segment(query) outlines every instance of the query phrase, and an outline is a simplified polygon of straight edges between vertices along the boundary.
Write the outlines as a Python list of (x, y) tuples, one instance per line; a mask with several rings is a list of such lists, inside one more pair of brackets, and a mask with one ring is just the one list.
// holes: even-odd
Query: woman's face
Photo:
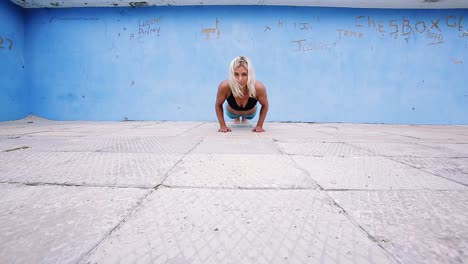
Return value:
[(247, 69), (243, 66), (240, 66), (236, 68), (234, 72), (234, 76), (239, 84), (243, 87), (246, 87), (247, 85), (248, 77), (248, 73)]

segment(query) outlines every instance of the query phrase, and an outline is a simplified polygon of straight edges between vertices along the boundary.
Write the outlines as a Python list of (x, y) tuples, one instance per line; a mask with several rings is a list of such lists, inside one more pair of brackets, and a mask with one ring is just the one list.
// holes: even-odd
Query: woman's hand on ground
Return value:
[(262, 127), (258, 126), (257, 126), (251, 130), (253, 131), (251, 132), (265, 132), (265, 131)]
[(219, 132), (223, 132), (223, 133), (227, 132), (231, 132), (231, 129), (229, 127), (225, 126), (221, 127), (218, 131)]

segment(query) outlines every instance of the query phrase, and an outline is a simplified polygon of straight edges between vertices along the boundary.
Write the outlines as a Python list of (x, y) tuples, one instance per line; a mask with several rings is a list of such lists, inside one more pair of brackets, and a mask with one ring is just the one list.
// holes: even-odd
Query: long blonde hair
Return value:
[(249, 58), (242, 56), (238, 56), (231, 61), (230, 66), (229, 78), (228, 80), (232, 94), (236, 97), (243, 97), (243, 87), (240, 86), (235, 77), (234, 70), (243, 65), (247, 70), (248, 75), (247, 86), (249, 94), (249, 97), (256, 97), (255, 82), (256, 82), (254, 68)]

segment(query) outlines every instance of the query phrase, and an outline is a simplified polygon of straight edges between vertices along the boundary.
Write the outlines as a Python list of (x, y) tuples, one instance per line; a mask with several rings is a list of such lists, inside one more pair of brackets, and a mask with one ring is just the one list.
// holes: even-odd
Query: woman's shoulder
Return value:
[(257, 80), (255, 82), (255, 89), (258, 90), (265, 90), (266, 88), (263, 83)]
[(226, 78), (226, 80), (221, 81), (219, 85), (220, 86), (229, 86), (229, 82)]
[(218, 94), (224, 94), (227, 98), (231, 92), (230, 86), (228, 80), (224, 80), (219, 84), (218, 89)]
[(229, 81), (228, 80), (224, 80), (219, 84), (219, 88), (222, 89), (227, 89), (231, 90), (230, 89)]

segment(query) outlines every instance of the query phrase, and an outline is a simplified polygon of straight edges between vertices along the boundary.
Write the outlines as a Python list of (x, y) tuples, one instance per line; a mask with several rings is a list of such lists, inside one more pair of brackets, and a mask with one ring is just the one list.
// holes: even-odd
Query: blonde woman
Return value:
[(261, 106), (259, 117), (256, 126), (251, 130), (254, 132), (264, 132), (263, 126), (268, 110), (268, 102), (266, 88), (262, 83), (256, 80), (253, 66), (251, 62), (247, 57), (240, 56), (233, 59), (230, 64), (229, 79), (223, 81), (219, 84), (216, 101), (215, 109), (220, 128), (217, 132), (228, 132), (232, 130), (226, 124), (224, 118), (223, 104), (227, 100), (226, 113), (229, 118), (234, 119), (235, 124), (246, 123), (255, 117), (257, 110), (257, 101)]

